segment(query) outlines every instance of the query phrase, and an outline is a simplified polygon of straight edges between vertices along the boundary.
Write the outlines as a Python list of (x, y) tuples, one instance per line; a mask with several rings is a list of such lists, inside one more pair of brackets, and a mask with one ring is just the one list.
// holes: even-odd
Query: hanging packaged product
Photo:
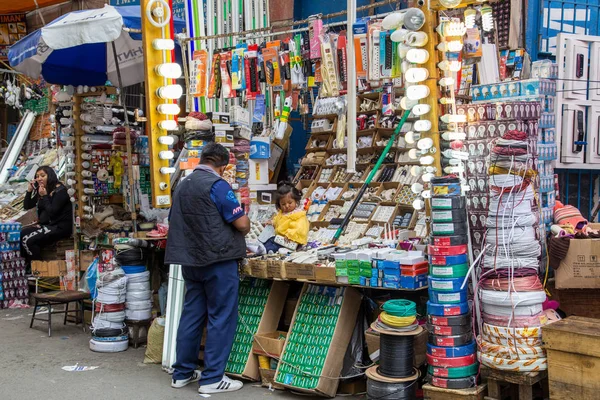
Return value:
[[(292, 86), (291, 77), (290, 54), (288, 50), (284, 50), (280, 52), (280, 68), (282, 80), (283, 90), (287, 92), (292, 90)], [(286, 47), (284, 44), (282, 48)]]
[(207, 94), (207, 80), (208, 58), (208, 52), (205, 50), (195, 50), (193, 56), (193, 61), (192, 72), (190, 80), (190, 93), (196, 97), (205, 97)]
[(348, 74), (347, 67), (347, 40), (345, 31), (342, 31), (338, 37), (337, 46), (337, 62), (339, 73), (340, 86), (343, 91), (347, 90), (347, 78)]
[[(245, 77), (245, 63), (244, 57), (245, 47), (240, 47), (234, 50), (233, 50), (231, 54), (232, 58), (231, 63), (231, 85), (233, 90), (246, 90)], [(245, 46), (243, 45), (237, 45), (240, 46)]]
[(356, 73), (358, 89), (361, 90), (366, 90), (366, 81), (368, 77), (368, 53), (367, 26), (365, 22), (361, 20), (353, 25), (354, 40), (355, 60)]
[(286, 97), (283, 107), (277, 131), (276, 132), (276, 139), (281, 140), (285, 137), (285, 133), (288, 127), (288, 122), (293, 100), (291, 96)]
[(335, 97), (339, 96), (339, 84), (334, 55), (330, 35), (322, 35), (321, 40), (321, 51), (322, 59), (321, 72), (323, 79), (323, 83), (320, 94), (321, 97)]
[(310, 58), (314, 60), (315, 59), (320, 59), (322, 55), (321, 52), (321, 43), (320, 38), (323, 28), (323, 21), (319, 18), (309, 18), (309, 32), (310, 54)]
[(282, 95), (278, 94), (275, 96), (275, 100), (273, 106), (274, 119), (273, 122), (273, 129), (276, 133), (278, 130), (279, 124), (281, 116), (281, 96)]
[(260, 94), (259, 74), (258, 61), (258, 45), (250, 45), (244, 55), (245, 59), (246, 89), (247, 87), (246, 94), (248, 100), (254, 100), (258, 94)]
[(375, 23), (369, 26), (368, 37), (368, 47), (370, 51), (368, 75), (368, 79), (371, 85), (376, 87), (379, 86), (379, 81), (381, 77), (380, 70), (380, 36), (381, 28), (380, 24)]
[(211, 68), (209, 88), (208, 89), (208, 98), (220, 98), (221, 90), (221, 84), (220, 61), (220, 53), (214, 53)]
[(389, 31), (380, 31), (380, 37), (379, 41), (380, 45), (380, 77), (385, 79), (387, 78), (391, 78), (392, 74), (393, 54), (393, 48), (396, 47), (397, 48), (391, 40)]
[(291, 83), (294, 88), (300, 88), (305, 86), (305, 78), (303, 70), (303, 65), (301, 53), (301, 47), (302, 35), (298, 34), (299, 35), (295, 35), (294, 39), (289, 41), (290, 53), (290, 65)]
[(232, 82), (230, 74), (230, 70), (231, 52), (224, 52), (220, 54), (220, 70), (222, 90), (223, 94), (223, 98), (236, 98), (236, 93), (232, 86)]
[(281, 77), (281, 73), (279, 65), (279, 52), (277, 47), (265, 47), (262, 52), (263, 62), (263, 66), (265, 73), (266, 84), (279, 90), (281, 89), (282, 82)]

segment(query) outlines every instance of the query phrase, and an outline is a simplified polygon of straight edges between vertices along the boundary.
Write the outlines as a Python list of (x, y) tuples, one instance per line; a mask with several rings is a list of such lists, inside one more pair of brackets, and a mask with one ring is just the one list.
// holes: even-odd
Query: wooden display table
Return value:
[(522, 373), (498, 370), (483, 366), (481, 366), (481, 375), (487, 379), (488, 395), (483, 399), (488, 400), (503, 400), (501, 390), (503, 385), (509, 388), (511, 399), (516, 400), (533, 400), (533, 385), (540, 383), (545, 394), (543, 398), (548, 398), (547, 392), (548, 384), (547, 378), (548, 376), (548, 371), (543, 371), (526, 373)]
[(458, 389), (448, 389), (434, 386), (430, 384), (425, 384), (422, 388), (424, 396), (424, 400), (483, 400), (487, 391), (487, 385), (484, 383), (473, 388), (457, 390)]

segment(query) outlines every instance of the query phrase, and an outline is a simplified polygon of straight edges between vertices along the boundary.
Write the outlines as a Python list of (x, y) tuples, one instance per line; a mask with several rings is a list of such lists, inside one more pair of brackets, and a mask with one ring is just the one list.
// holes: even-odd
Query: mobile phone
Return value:
[(36, 181), (34, 181), (33, 186), (35, 190), (38, 190), (39, 188), (39, 183)]

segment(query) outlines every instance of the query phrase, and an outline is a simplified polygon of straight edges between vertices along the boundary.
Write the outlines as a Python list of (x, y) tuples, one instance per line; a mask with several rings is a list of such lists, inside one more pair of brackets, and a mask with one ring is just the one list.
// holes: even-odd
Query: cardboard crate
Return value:
[(315, 278), (318, 283), (337, 283), (336, 272), (335, 267), (314, 267), (315, 274)]
[[(272, 285), (256, 334), (261, 334), (270, 332), (274, 332), (277, 328), (283, 311), (289, 288), (289, 284), (275, 280)], [(258, 357), (250, 350), (244, 370), (240, 375), (228, 373), (228, 375), (253, 381), (259, 381), (261, 378), (259, 367)]]
[(283, 390), (286, 388), (281, 385), (275, 382), (275, 376), (276, 370), (259, 368), (261, 369), (259, 369), (261, 380), (261, 386), (268, 388), (271, 388), (279, 390)]
[(87, 269), (93, 261), (96, 256), (96, 252), (89, 250), (84, 250), (79, 252), (79, 267), (80, 271), (87, 271)]
[[(324, 377), (339, 377), (343, 366), (344, 357), (354, 329), (361, 302), (361, 295), (359, 291), (348, 286), (345, 291), (337, 322), (321, 374)], [(287, 385), (282, 386), (296, 391), (330, 397), (335, 397), (339, 383), (339, 379), (334, 379), (320, 378), (315, 389), (305, 389)], [(297, 306), (291, 324), (290, 331), (291, 333), (298, 311), (298, 306)], [(309, 284), (305, 284), (302, 289), (301, 296), (306, 292)], [(289, 335), (286, 340), (285, 347), (289, 343)], [(282, 363), (279, 363), (276, 375)], [(286, 352), (284, 347), (282, 355)]]
[[(257, 355), (261, 355), (266, 356), (273, 358), (278, 358), (281, 356), (285, 342), (285, 338), (287, 338), (287, 332), (281, 331), (276, 331), (274, 332), (262, 333), (254, 335), (253, 349), (253, 353)], [(282, 335), (284, 339), (279, 339)]]
[(570, 317), (544, 326), (542, 330), (542, 337), (548, 360), (548, 379), (551, 399), (570, 400), (587, 400), (598, 399), (600, 388), (600, 343), (600, 320), (582, 317)]
[[(561, 262), (559, 268), (555, 272), (555, 284), (557, 289), (593, 289), (600, 288), (600, 239), (572, 239), (566, 256)], [(600, 229), (600, 224), (589, 224), (594, 229)]]
[(264, 279), (268, 278), (267, 267), (267, 261), (265, 260), (254, 260), (254, 262), (252, 262), (250, 266), (251, 270), (251, 275), (254, 277)]
[(267, 262), (267, 274), (269, 278), (282, 279), (287, 279), (287, 273), (285, 267), (285, 262), (282, 260), (273, 259), (269, 259)]
[(315, 268), (314, 264), (304, 264), (300, 263), (286, 262), (285, 264), (285, 268), (287, 279), (315, 279)]
[(43, 277), (56, 277), (66, 275), (67, 269), (66, 261), (62, 260), (56, 260), (52, 261), (32, 261), (32, 270), (33, 274)]

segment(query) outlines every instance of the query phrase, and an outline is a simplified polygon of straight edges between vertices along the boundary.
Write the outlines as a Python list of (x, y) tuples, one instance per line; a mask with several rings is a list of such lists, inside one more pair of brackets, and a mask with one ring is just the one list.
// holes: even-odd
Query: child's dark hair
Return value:
[(291, 194), (293, 199), (299, 204), (302, 198), (302, 193), (289, 181), (280, 181), (278, 185), (277, 191), (275, 195), (275, 204), (277, 209), (280, 209), (280, 199), (284, 197), (289, 194)]

